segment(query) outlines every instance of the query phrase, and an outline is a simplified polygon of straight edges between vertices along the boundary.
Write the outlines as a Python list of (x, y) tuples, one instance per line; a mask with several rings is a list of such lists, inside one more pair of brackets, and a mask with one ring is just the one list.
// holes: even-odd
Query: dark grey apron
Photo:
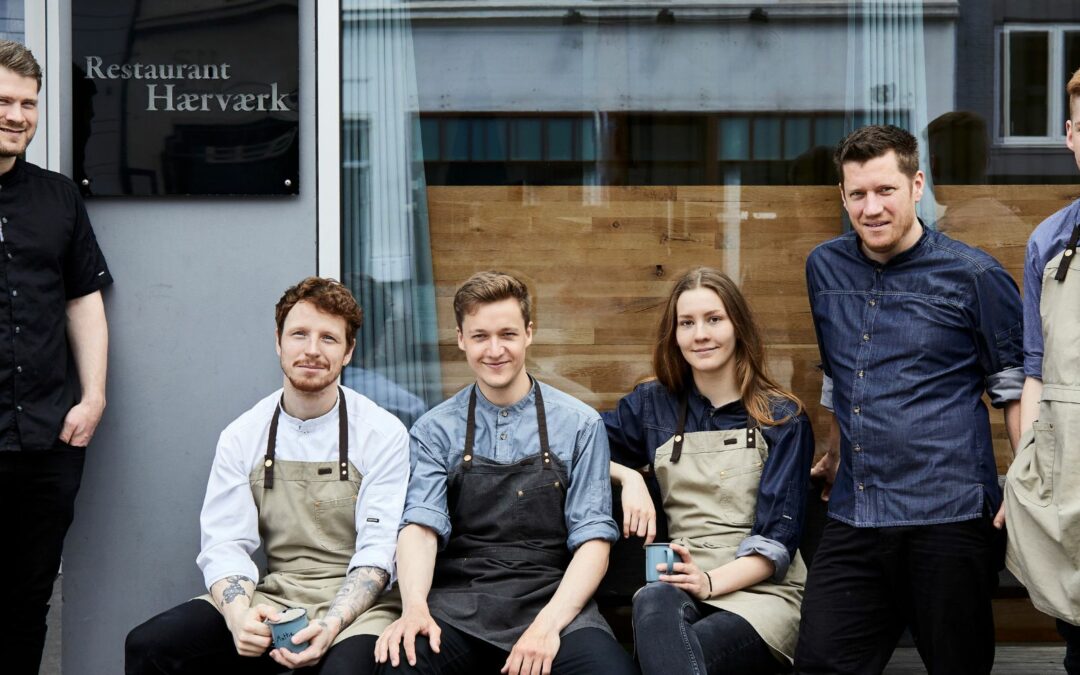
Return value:
[[(564, 513), (568, 472), (562, 463), (550, 450), (540, 384), (534, 386), (540, 453), (506, 465), (474, 455), (476, 385), (470, 394), (465, 444), (461, 463), (448, 478), (447, 501), (452, 528), (448, 544), (437, 557), (428, 603), (431, 614), (458, 630), (509, 651), (556, 592), (571, 558), (567, 545), (568, 534)], [(561, 634), (590, 626), (611, 632), (592, 599)]]

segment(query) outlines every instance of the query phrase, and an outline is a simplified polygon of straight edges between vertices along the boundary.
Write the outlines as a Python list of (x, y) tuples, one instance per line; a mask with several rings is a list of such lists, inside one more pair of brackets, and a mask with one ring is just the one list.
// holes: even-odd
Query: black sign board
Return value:
[(247, 194), (251, 195), (298, 194), (299, 132), (298, 0), (72, 0), (73, 56), (72, 78), (73, 106), (74, 178), (87, 195)]

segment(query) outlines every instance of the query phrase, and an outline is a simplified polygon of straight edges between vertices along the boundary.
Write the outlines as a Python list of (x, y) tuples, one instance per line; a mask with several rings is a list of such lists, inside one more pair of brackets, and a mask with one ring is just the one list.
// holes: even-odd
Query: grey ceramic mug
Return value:
[(297, 653), (304, 651), (308, 646), (308, 642), (297, 644), (292, 643), (292, 637), (306, 627), (309, 623), (306, 610), (302, 608), (291, 608), (280, 611), (278, 620), (265, 619), (265, 623), (272, 629), (272, 648), (286, 649), (292, 652)]
[(646, 558), (646, 565), (645, 576), (647, 582), (657, 582), (661, 573), (657, 569), (657, 565), (666, 564), (667, 568), (665, 573), (669, 575), (674, 573), (674, 564), (676, 561), (676, 555), (668, 543), (653, 543), (645, 546)]

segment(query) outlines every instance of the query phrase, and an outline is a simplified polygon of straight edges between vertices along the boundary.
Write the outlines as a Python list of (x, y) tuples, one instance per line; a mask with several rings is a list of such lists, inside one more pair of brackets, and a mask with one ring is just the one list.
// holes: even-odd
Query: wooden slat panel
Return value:
[[(431, 187), (428, 194), (444, 384), (447, 395), (472, 379), (457, 346), (450, 301), (458, 284), (477, 270), (495, 268), (521, 275), (534, 290), (537, 329), (528, 367), (541, 378), (602, 409), (609, 408), (639, 380), (650, 374), (650, 352), (661, 307), (673, 278), (692, 266), (709, 264), (735, 275), (752, 305), (770, 347), (770, 365), (779, 378), (806, 402), (822, 450), (828, 417), (817, 403), (820, 385), (817, 349), (806, 296), (804, 259), (815, 246), (840, 232), (841, 208), (837, 186), (775, 187), (771, 186), (515, 187)], [(1027, 238), (1036, 224), (1080, 195), (1077, 186), (939, 186), (934, 193), (944, 213), (938, 227), (948, 234), (997, 256), (1020, 285)], [(1003, 471), (1011, 455), (999, 411), (991, 412), (999, 470)]]

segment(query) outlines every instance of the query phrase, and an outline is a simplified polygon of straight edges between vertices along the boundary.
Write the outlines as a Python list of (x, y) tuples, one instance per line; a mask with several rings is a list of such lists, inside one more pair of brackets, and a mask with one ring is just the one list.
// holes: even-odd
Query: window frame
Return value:
[[(1064, 37), (1066, 32), (1080, 32), (1080, 23), (1054, 24), (1016, 22), (997, 26), (995, 33), (995, 120), (995, 144), (1004, 147), (1060, 147), (1064, 134), (1064, 120), (1055, 119), (1065, 104), (1064, 87), (1071, 73), (1064, 72)], [(1013, 33), (1046, 33), (1048, 35), (1048, 84), (1047, 128), (1049, 133), (1044, 136), (1024, 136), (1007, 134), (1010, 118), (1007, 101), (1010, 88), (1010, 51), (1008, 47), (1009, 36)]]

